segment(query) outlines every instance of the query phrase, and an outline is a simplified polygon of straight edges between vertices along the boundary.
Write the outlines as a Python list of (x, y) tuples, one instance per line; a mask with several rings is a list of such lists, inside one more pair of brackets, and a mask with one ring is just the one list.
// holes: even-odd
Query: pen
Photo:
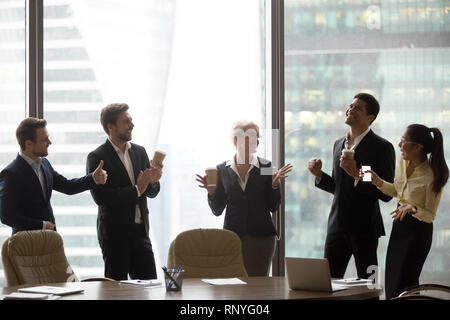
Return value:
[(164, 272), (167, 276), (168, 276), (171, 281), (172, 282), (169, 282), (168, 288), (170, 289), (172, 287), (172, 283), (178, 288), (176, 289), (181, 289), (177, 282), (176, 282), (172, 276), (167, 270), (168, 269), (164, 267), (162, 268)]

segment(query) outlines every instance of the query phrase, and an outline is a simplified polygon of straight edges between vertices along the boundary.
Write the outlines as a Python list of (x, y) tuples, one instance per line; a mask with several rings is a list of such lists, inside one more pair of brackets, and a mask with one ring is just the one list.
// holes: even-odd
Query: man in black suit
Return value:
[(130, 142), (134, 125), (126, 104), (110, 104), (101, 111), (101, 123), (108, 136), (106, 142), (88, 155), (87, 162), (87, 172), (93, 171), (99, 159), (104, 159), (104, 168), (108, 171), (109, 177), (107, 182), (104, 186), (90, 191), (98, 207), (97, 230), (99, 243), (101, 248), (105, 265), (105, 276), (117, 280), (126, 280), (129, 276), (133, 279), (153, 279), (157, 277), (153, 252), (149, 234), (149, 221), (147, 203), (147, 197), (152, 198), (156, 197), (160, 189), (159, 180), (162, 174), (162, 168), (151, 166), (147, 153), (143, 147)]
[[(370, 129), (370, 125), (377, 117), (379, 110), (379, 103), (372, 95), (365, 93), (358, 93), (346, 111), (346, 118), (345, 122), (350, 128), (346, 136), (339, 139), (334, 143), (333, 154), (333, 169), (331, 177), (322, 171), (322, 163), (320, 159), (313, 159), (309, 161), (308, 168), (315, 177), (315, 186), (334, 195), (328, 221), (327, 235), (324, 256), (328, 259), (332, 277), (340, 278), (344, 277), (350, 257), (354, 256), (358, 277), (367, 278), (371, 275), (368, 266), (378, 266), (376, 251), (379, 237), (386, 234), (384, 228), (379, 206), (379, 200), (386, 202), (390, 201), (391, 197), (385, 195), (370, 183), (366, 183), (360, 180), (359, 171), (362, 165), (368, 165), (387, 181), (392, 182), (394, 177), (395, 163), (395, 152), (391, 143), (377, 135)], [(342, 155), (342, 149), (349, 149), (354, 151), (354, 158)]]
[(16, 131), (16, 136), (21, 149), (15, 160), (10, 163), (0, 174), (0, 215), (2, 223), (12, 227), (13, 234), (19, 231), (45, 229), (56, 230), (56, 225), (50, 201), (53, 190), (68, 194), (76, 194), (94, 188), (99, 184), (105, 184), (108, 174), (102, 169), (103, 163), (100, 159), (95, 165), (92, 173), (80, 178), (69, 180), (64, 177), (54, 170), (49, 161), (45, 158), (48, 154), (48, 148), (51, 143), (46, 127), (46, 120), (33, 118), (27, 118), (21, 122)]

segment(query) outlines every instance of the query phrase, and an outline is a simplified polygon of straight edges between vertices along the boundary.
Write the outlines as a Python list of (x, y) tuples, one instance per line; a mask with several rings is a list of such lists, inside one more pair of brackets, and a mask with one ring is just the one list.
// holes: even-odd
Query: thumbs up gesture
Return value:
[(106, 171), (102, 169), (105, 161), (101, 160), (98, 166), (93, 173), (93, 177), (96, 184), (105, 184), (107, 179), (107, 173)]

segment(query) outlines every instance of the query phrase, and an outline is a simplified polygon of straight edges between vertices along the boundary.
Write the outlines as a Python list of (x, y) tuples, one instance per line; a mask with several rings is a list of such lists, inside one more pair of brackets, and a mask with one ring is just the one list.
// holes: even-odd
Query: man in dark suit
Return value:
[[(376, 118), (379, 111), (379, 105), (377, 101), (372, 95), (365, 93), (359, 93), (354, 98), (347, 110), (345, 123), (351, 128), (346, 136), (339, 139), (334, 143), (333, 152), (333, 170), (331, 176), (321, 171), (322, 163), (320, 159), (313, 159), (308, 162), (308, 169), (316, 178), (315, 183), (317, 187), (334, 195), (328, 221), (327, 235), (324, 256), (328, 259), (332, 277), (340, 278), (344, 276), (350, 257), (354, 256), (358, 277), (367, 279), (371, 274), (367, 267), (378, 265), (377, 254), (378, 238), (386, 233), (385, 232), (379, 206), (379, 200), (386, 202), (390, 201), (391, 197), (385, 195), (370, 183), (366, 183), (360, 180), (359, 171), (362, 165), (368, 165), (387, 181), (392, 182), (394, 177), (395, 163), (395, 152), (391, 143), (377, 135), (370, 129), (370, 125)], [(342, 149), (349, 149), (354, 151), (354, 158), (342, 155)]]
[(94, 188), (99, 184), (105, 184), (108, 174), (102, 169), (103, 163), (100, 159), (92, 173), (81, 178), (69, 180), (56, 172), (46, 158), (48, 154), (48, 148), (51, 143), (46, 127), (46, 120), (33, 118), (27, 118), (21, 122), (16, 131), (16, 136), (21, 149), (15, 160), (10, 163), (0, 174), (0, 215), (2, 223), (12, 227), (13, 234), (19, 231), (45, 229), (56, 230), (55, 219), (50, 202), (52, 189), (67, 194), (75, 194)]
[(152, 198), (156, 197), (160, 189), (159, 180), (162, 174), (161, 167), (152, 166), (146, 152), (143, 147), (130, 142), (134, 125), (126, 104), (110, 104), (101, 111), (101, 123), (108, 136), (106, 142), (88, 155), (87, 162), (87, 172), (92, 172), (99, 159), (104, 159), (104, 167), (108, 172), (109, 177), (107, 182), (104, 186), (90, 191), (98, 207), (97, 230), (99, 243), (101, 248), (105, 265), (105, 276), (117, 280), (126, 280), (129, 276), (133, 279), (153, 279), (157, 277), (151, 242), (149, 236), (149, 221), (147, 203), (147, 197)]

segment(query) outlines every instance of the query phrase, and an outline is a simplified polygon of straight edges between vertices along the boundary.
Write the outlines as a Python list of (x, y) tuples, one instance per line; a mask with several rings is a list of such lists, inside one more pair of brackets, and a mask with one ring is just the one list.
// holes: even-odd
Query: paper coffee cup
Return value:
[(217, 168), (213, 167), (212, 167), (205, 169), (207, 184), (208, 187), (215, 186), (216, 186), (218, 177), (217, 172)]
[(152, 160), (153, 164), (156, 165), (162, 165), (163, 162), (165, 158), (166, 154), (164, 152), (160, 151), (155, 151), (154, 156)]
[(342, 154), (345, 158), (354, 159), (354, 155), (355, 151), (350, 149), (343, 149), (342, 152)]

